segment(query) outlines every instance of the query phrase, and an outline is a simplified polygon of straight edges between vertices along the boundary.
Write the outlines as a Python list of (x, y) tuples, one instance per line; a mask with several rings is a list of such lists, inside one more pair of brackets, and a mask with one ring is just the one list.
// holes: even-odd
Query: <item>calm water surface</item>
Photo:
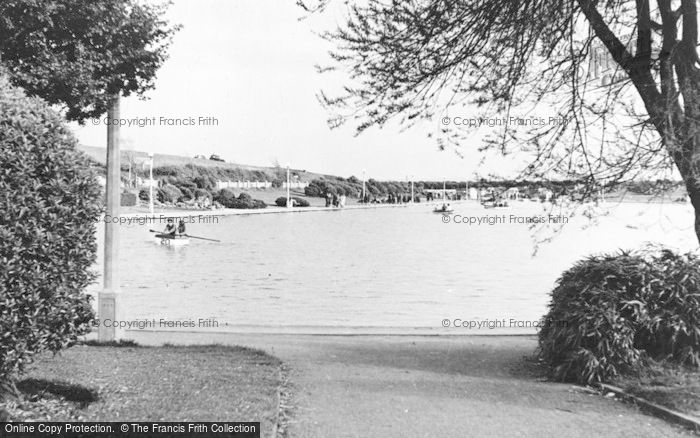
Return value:
[[(545, 313), (548, 296), (558, 275), (580, 257), (596, 252), (635, 247), (650, 240), (687, 250), (695, 246), (691, 225), (692, 213), (688, 205), (628, 204), (610, 205), (610, 212), (593, 224), (580, 215), (572, 220), (553, 241), (540, 246), (535, 256), (532, 232), (525, 224), (511, 223), (509, 216), (505, 223), (474, 225), (456, 223), (453, 216), (448, 224), (426, 204), (408, 207), (219, 217), (218, 224), (190, 224), (189, 234), (221, 239), (221, 244), (194, 240), (188, 247), (168, 248), (154, 243), (148, 230), (162, 225), (121, 226), (120, 247), (121, 294), (120, 319), (183, 319), (216, 318), (220, 330), (240, 326), (276, 326), (440, 328), (443, 318), (537, 320)], [(542, 214), (541, 204), (517, 203), (507, 210), (486, 210), (474, 202), (454, 206), (457, 218), (509, 215), (521, 217)]]

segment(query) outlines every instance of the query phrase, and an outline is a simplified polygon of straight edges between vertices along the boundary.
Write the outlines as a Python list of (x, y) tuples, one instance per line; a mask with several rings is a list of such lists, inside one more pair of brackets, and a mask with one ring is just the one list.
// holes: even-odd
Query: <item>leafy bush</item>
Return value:
[(167, 203), (171, 203), (176, 202), (182, 196), (182, 192), (175, 186), (170, 184), (165, 184), (163, 187), (159, 188), (157, 194), (157, 198), (160, 202)]
[(212, 198), (212, 194), (208, 191), (204, 189), (198, 188), (194, 190), (194, 199), (202, 199), (207, 198), (211, 200)]
[(187, 201), (193, 199), (193, 190), (187, 187), (181, 187), (179, 188), (182, 193), (182, 194), (178, 200), (179, 201)]
[(138, 196), (140, 200), (147, 201), (149, 200), (150, 194), (149, 189), (141, 189)]
[[(305, 199), (297, 197), (292, 197), (294, 207), (307, 207), (311, 204)], [(280, 207), (286, 207), (287, 205), (287, 198), (285, 197), (278, 197), (275, 202), (276, 205)]]
[(248, 209), (254, 209), (265, 208), (268, 206), (262, 201), (253, 199), (248, 193), (242, 193), (236, 198), (233, 190), (224, 188), (215, 195), (214, 200), (227, 208)]
[(570, 380), (587, 383), (603, 381), (634, 370), (644, 363), (646, 359), (667, 360), (696, 367), (700, 366), (700, 258), (691, 254), (679, 255), (665, 249), (649, 248), (641, 251), (590, 257), (577, 263), (560, 277), (554, 290), (545, 325), (539, 333), (540, 356), (548, 365), (551, 377), (560, 380)]
[(292, 197), (292, 198), (294, 202), (294, 206), (301, 207), (306, 207), (310, 206), (310, 204), (307, 199), (296, 197)]
[(159, 166), (153, 168), (153, 172), (154, 176), (171, 176), (176, 177), (183, 173), (182, 168), (175, 166)]
[(311, 184), (306, 187), (305, 186), (304, 192), (306, 196), (313, 197), (320, 197), (324, 196), (321, 190), (318, 186), (314, 184)]
[(251, 196), (247, 193), (244, 193), (244, 192), (239, 195), (238, 200), (245, 203), (251, 203), (253, 200)]
[(5, 386), (32, 361), (33, 356), (43, 351), (57, 352), (75, 342), (78, 337), (89, 332), (94, 315), (89, 297), (82, 292), (95, 278), (90, 271), (96, 255), (95, 223), (100, 212), (99, 202), (101, 191), (86, 157), (75, 149), (77, 142), (60, 117), (39, 99), (26, 97), (19, 91), (9, 86), (6, 80), (0, 75), (0, 191), (0, 338), (0, 386)]
[(226, 188), (219, 190), (219, 192), (214, 195), (214, 201), (215, 201), (228, 208), (236, 208), (232, 205), (234, 205), (237, 199), (235, 194), (233, 190)]
[(201, 175), (193, 178), (193, 181), (197, 187), (197, 188), (202, 189), (210, 190), (216, 187), (216, 179), (210, 176), (206, 175)]
[(253, 209), (266, 208), (267, 206), (264, 201), (253, 199), (249, 194), (245, 193), (241, 193), (238, 198), (233, 208), (249, 209)]

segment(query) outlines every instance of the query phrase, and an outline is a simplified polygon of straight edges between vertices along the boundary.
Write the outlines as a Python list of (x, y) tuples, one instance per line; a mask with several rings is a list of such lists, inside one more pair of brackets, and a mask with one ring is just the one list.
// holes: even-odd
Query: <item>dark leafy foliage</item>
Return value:
[(230, 208), (234, 208), (233, 205), (237, 199), (235, 194), (233, 190), (227, 189), (222, 189), (217, 193), (216, 193), (213, 199), (214, 201), (218, 202), (225, 207)]
[[(311, 204), (305, 199), (297, 197), (292, 197), (294, 207), (307, 207)], [(275, 204), (280, 207), (286, 207), (287, 205), (287, 198), (285, 197), (279, 197), (275, 200)]]
[(140, 200), (147, 201), (148, 201), (150, 196), (150, 192), (149, 189), (141, 189), (139, 192), (138, 196)]
[(208, 191), (204, 189), (198, 188), (196, 189), (195, 189), (193, 193), (194, 195), (194, 199), (198, 199), (203, 200), (201, 199), (208, 198), (210, 201), (212, 198), (212, 194)]
[(642, 251), (590, 257), (577, 263), (560, 277), (553, 292), (549, 312), (546, 318), (548, 322), (539, 333), (540, 357), (548, 364), (551, 376), (559, 380), (569, 380), (587, 383), (601, 381), (632, 371), (647, 359), (666, 360), (696, 367), (700, 366), (700, 259), (692, 254), (680, 255), (665, 249), (649, 248)]
[(253, 199), (248, 193), (241, 193), (237, 198), (232, 190), (228, 189), (221, 189), (214, 197), (214, 201), (218, 202), (226, 208), (249, 209), (253, 209), (266, 208), (267, 206), (264, 201)]
[(87, 158), (75, 149), (76, 141), (59, 116), (38, 98), (29, 98), (9, 85), (7, 80), (0, 77), (0, 210), (0, 321), (0, 381), (10, 379), (23, 370), (36, 354), (46, 350), (56, 352), (75, 342), (79, 336), (88, 332), (94, 315), (89, 298), (82, 291), (95, 278), (89, 269), (95, 261), (96, 252), (95, 223), (100, 212), (98, 203), (101, 193), (93, 173), (89, 170)]
[(184, 186), (186, 187), (179, 187), (180, 191), (181, 191), (182, 195), (178, 200), (179, 201), (187, 201), (193, 199), (193, 191), (191, 188)]
[(67, 109), (66, 116), (72, 120), (82, 121), (86, 118), (103, 116), (111, 102), (112, 95), (118, 93), (127, 96), (133, 93), (140, 95), (152, 88), (156, 72), (165, 60), (172, 35), (179, 28), (170, 26), (163, 18), (166, 6), (148, 4), (134, 0), (9, 0), (0, 3), (0, 48), (3, 62), (8, 68), (12, 82), (22, 87), (31, 95), (40, 96), (50, 103), (64, 105)]
[(175, 186), (170, 184), (166, 184), (159, 188), (157, 194), (157, 198), (160, 202), (167, 203), (171, 203), (175, 202), (183, 196), (183, 193)]

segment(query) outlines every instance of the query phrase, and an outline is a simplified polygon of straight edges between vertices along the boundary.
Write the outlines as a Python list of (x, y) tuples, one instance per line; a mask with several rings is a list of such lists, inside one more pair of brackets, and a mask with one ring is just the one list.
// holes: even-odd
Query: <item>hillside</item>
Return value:
[[(184, 166), (188, 164), (204, 167), (228, 170), (232, 171), (236, 169), (253, 172), (263, 172), (269, 176), (268, 180), (272, 181), (279, 169), (271, 166), (267, 167), (261, 166), (256, 166), (234, 163), (219, 162), (206, 159), (198, 159), (182, 156), (163, 154), (154, 154), (154, 168), (165, 166)], [(105, 148), (83, 145), (79, 145), (78, 149), (86, 153), (89, 157), (100, 165), (104, 166), (106, 162), (106, 152)], [(143, 159), (148, 159), (148, 153), (139, 151), (130, 151), (121, 150), (121, 159), (122, 167), (128, 164), (130, 157), (138, 162)], [(309, 172), (303, 169), (290, 169), (294, 174), (298, 175), (299, 181), (306, 182), (323, 177), (332, 177), (332, 176)]]

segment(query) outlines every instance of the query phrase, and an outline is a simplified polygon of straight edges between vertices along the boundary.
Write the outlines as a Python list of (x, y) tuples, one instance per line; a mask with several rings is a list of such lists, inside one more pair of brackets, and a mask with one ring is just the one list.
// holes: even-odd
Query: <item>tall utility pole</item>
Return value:
[(149, 174), (149, 211), (152, 217), (154, 214), (154, 206), (153, 183), (153, 166), (154, 154), (149, 152), (149, 167), (150, 165)]
[(366, 190), (365, 175), (366, 171), (364, 168), (362, 171), (362, 203), (364, 203), (366, 199)]
[(287, 169), (287, 196), (286, 207), (291, 209), (292, 205), (290, 193), (290, 167), (288, 163), (286, 167)]
[(103, 289), (98, 294), (98, 316), (100, 323), (98, 327), (98, 335), (99, 341), (113, 341), (116, 337), (114, 324), (104, 323), (109, 320), (114, 322), (116, 315), (116, 301), (119, 288), (118, 262), (119, 230), (119, 224), (112, 219), (119, 216), (120, 196), (120, 161), (119, 138), (119, 124), (113, 121), (120, 119), (119, 95), (115, 95), (111, 106), (108, 111), (107, 142), (107, 159), (106, 166), (107, 170), (106, 187), (106, 213), (104, 241), (104, 256)]

